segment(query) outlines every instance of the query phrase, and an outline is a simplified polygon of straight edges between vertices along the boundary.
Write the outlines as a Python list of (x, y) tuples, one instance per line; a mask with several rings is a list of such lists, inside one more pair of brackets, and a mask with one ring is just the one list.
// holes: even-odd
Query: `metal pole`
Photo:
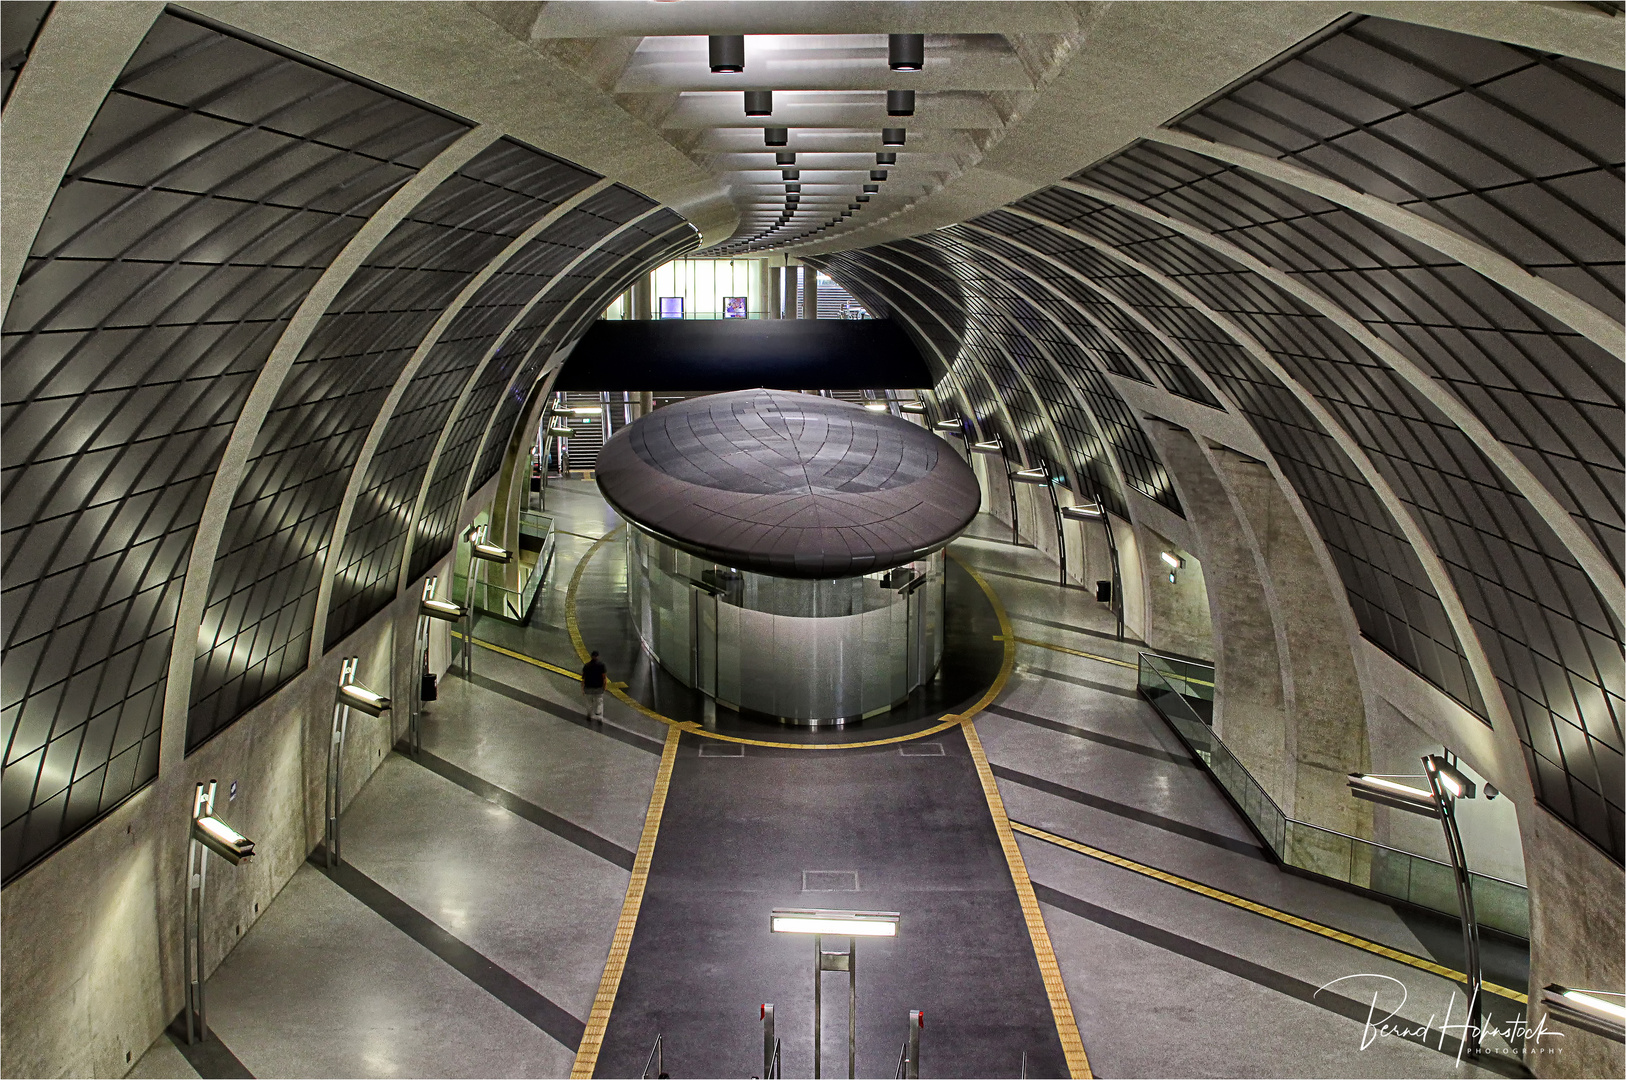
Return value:
[(472, 657), (474, 618), (473, 572), (476, 560), (473, 553), (474, 531), (472, 527), (468, 536), (469, 548), (468, 563), (466, 571), (466, 595), (465, 599), (467, 624), (463, 644), (464, 675), (465, 681), (472, 681)]
[(907, 1080), (918, 1080), (920, 1073), (920, 1046), (921, 1030), (923, 1026), (923, 1013), (919, 1010), (909, 1010), (907, 1070), (906, 1074)]
[(856, 937), (850, 937), (849, 942), (848, 960), (849, 976), (849, 1038), (848, 1055), (849, 1063), (848, 1074), (849, 1080), (855, 1080), (856, 1044)]
[(1436, 771), (1428, 768), (1429, 756), (1424, 756), (1425, 772), (1438, 807), (1452, 868), (1461, 915), (1467, 986), (1467, 1026), (1464, 1041), (1468, 1055), (1478, 1055), (1481, 1049), (1480, 1029), (1482, 1022), (1481, 993), (1482, 979), (1478, 927), (1466, 857), (1454, 813), (1455, 798), (1443, 786)]
[(815, 951), (815, 964), (813, 1052), (814, 1052), (813, 1073), (814, 1080), (820, 1080), (821, 1074), (822, 982), (823, 958), (822, 935), (814, 935), (813, 940)]
[(763, 1074), (764, 1080), (772, 1076), (773, 1060), (773, 1054), (775, 1046), (775, 1030), (774, 1007), (773, 1003), (766, 1003), (761, 1006), (762, 1013), (761, 1017), (763, 1024), (763, 1049), (764, 1061)]

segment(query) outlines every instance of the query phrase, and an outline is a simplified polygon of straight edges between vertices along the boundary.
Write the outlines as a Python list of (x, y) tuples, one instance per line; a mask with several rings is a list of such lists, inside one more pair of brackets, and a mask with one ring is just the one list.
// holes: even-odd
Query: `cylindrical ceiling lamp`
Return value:
[(743, 71), (745, 62), (744, 35), (711, 35), (708, 40), (710, 68), (713, 73), (738, 73)]
[(783, 127), (769, 127), (763, 129), (765, 145), (771, 147), (785, 146), (788, 142), (788, 129)]
[(787, 183), (785, 187), (786, 193), (799, 193), (801, 189), (801, 185), (798, 183)]
[(785, 181), (795, 181), (800, 179), (800, 169), (784, 169), (782, 172), (782, 179)]
[(744, 111), (746, 116), (765, 116), (772, 115), (773, 109), (773, 92), (769, 90), (748, 90), (743, 92), (744, 100)]
[(864, 193), (869, 194), (878, 193), (879, 189), (878, 184), (872, 184), (865, 184), (861, 187)]
[(794, 193), (787, 193), (785, 198), (787, 204), (792, 205), (799, 203), (801, 197), (800, 194)]
[(883, 145), (890, 146), (900, 146), (905, 145), (905, 129), (901, 128), (884, 128), (882, 131), (882, 139)]
[(887, 170), (881, 169), (877, 169), (869, 171), (869, 177), (871, 181), (878, 182), (882, 182), (886, 180), (888, 175)]
[(848, 209), (854, 211), (860, 208), (860, 204), (857, 202), (853, 202), (855, 203), (850, 203)]
[(879, 166), (891, 166), (897, 163), (897, 153), (888, 151), (886, 152), (877, 152), (875, 163)]
[(915, 111), (915, 90), (887, 90), (887, 112), (889, 116), (912, 116)]
[(776, 153), (776, 164), (781, 167), (796, 165), (796, 152), (781, 151)]
[(862, 194), (856, 197), (857, 201), (861, 203), (867, 203), (870, 199), (870, 194)]
[[(924, 64), (924, 34), (890, 34), (889, 39), (889, 65), (892, 70), (903, 71), (920, 71)], [(743, 65), (743, 39), (741, 39), (741, 62)]]

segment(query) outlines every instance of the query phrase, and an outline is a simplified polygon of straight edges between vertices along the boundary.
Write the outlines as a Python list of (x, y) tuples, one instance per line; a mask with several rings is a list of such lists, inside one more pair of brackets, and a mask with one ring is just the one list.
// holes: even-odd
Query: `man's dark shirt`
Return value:
[(601, 690), (605, 689), (606, 667), (601, 661), (595, 659), (589, 661), (582, 670), (583, 687), (587, 690)]

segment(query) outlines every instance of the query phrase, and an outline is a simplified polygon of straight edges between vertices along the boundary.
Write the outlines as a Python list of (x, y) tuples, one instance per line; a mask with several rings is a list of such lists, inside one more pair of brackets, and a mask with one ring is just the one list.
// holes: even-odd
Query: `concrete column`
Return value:
[(654, 395), (652, 391), (643, 391), (638, 394), (640, 415), (645, 416), (650, 415), (655, 409)]
[(631, 288), (631, 302), (628, 318), (636, 320), (647, 321), (652, 318), (652, 302), (651, 298), (652, 286), (649, 274), (645, 274), (635, 281)]
[[(1139, 555), (1145, 582), (1146, 609), (1144, 639), (1153, 650), (1164, 650), (1210, 660), (1214, 654), (1214, 637), (1204, 570), (1198, 556), (1145, 526), (1137, 530), (1143, 542)], [(1161, 556), (1167, 552), (1180, 559), (1183, 565), (1173, 572)]]
[(804, 265), (802, 286), (803, 292), (803, 318), (810, 319), (815, 319), (819, 316), (817, 312), (818, 276), (817, 271), (814, 267)]
[(787, 265), (784, 269), (784, 318), (789, 319), (796, 319), (800, 317), (798, 306), (798, 286), (799, 266)]
[(765, 295), (765, 317), (771, 319), (778, 319), (782, 317), (783, 292), (782, 287), (783, 268), (768, 266), (764, 261), (766, 282)]
[(1240, 518), (1247, 524), (1266, 585), (1282, 663), (1284, 700), (1290, 720), (1285, 747), (1292, 771), (1285, 811), (1302, 820), (1361, 836), (1370, 836), (1370, 809), (1349, 797), (1346, 774), (1367, 769), (1369, 759), (1364, 701), (1352, 651), (1351, 631), (1339, 583), (1328, 579), (1311, 543), (1272, 473), (1263, 463), (1222, 449), (1211, 458)]

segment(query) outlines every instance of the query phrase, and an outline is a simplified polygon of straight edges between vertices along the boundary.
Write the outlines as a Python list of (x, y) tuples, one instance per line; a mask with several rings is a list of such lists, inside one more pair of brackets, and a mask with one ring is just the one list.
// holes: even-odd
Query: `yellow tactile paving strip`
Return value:
[[(1010, 827), (1015, 831), (1164, 883), (1296, 928), (1461, 984), (1467, 979), (1464, 974), (1426, 959), (1259, 903), (1189, 879), (1020, 822), (1012, 822)], [(1523, 1004), (1528, 1004), (1527, 995), (1487, 982), (1482, 984), (1483, 991)]]
[(622, 908), (598, 991), (588, 1018), (571, 1073), (572, 1080), (585, 1080), (593, 1076), (607, 1026), (626, 963), (646, 887), (652, 856), (661, 822), (681, 735), (679, 728), (673, 725), (668, 730), (642, 833)]

